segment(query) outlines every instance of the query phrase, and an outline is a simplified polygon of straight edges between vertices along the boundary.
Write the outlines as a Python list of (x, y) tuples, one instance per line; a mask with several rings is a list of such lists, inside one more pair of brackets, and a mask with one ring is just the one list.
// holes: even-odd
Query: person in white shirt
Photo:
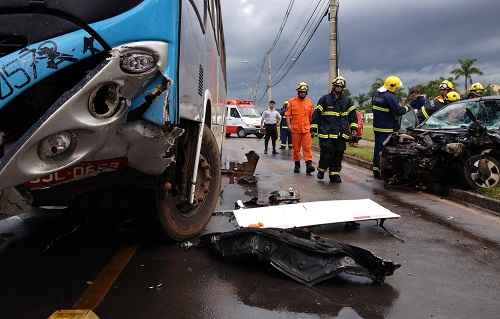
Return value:
[(261, 123), (261, 127), (263, 127), (265, 131), (265, 147), (264, 154), (267, 154), (268, 146), (270, 138), (272, 142), (273, 151), (273, 155), (277, 154), (276, 147), (276, 142), (278, 134), (277, 132), (277, 128), (279, 125), (281, 120), (281, 116), (277, 110), (276, 112), (275, 105), (277, 104), (272, 99), (269, 103), (269, 108), (262, 113)]

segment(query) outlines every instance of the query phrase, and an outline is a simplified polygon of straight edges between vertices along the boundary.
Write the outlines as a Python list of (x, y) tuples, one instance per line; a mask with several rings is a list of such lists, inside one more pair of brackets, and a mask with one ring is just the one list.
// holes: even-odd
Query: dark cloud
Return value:
[[(352, 91), (356, 93), (365, 92), (374, 79), (393, 73), (400, 74), (407, 86), (442, 76), (447, 76), (456, 64), (457, 59), (466, 57), (477, 58), (485, 75), (476, 79), (488, 82), (500, 82), (500, 63), (498, 56), (500, 49), (500, 25), (498, 21), (500, 2), (492, 0), (459, 1), (455, 0), (432, 0), (408, 1), (382, 0), (377, 1), (357, 0), (341, 1), (339, 21), (340, 64), (342, 72), (347, 76)], [(248, 87), (254, 85), (260, 64), (266, 49), (271, 45), (289, 0), (225, 0), (223, 6), (228, 56), (230, 96), (248, 96)], [(309, 46), (287, 78), (272, 91), (276, 100), (284, 99), (293, 94), (296, 82), (305, 80), (311, 83), (312, 88), (311, 95), (316, 99), (326, 91), (328, 66), (328, 25), (325, 19)], [(316, 1), (297, 1), (279, 45), (273, 53), (273, 65), (278, 66), (286, 55)], [(243, 59), (249, 63), (240, 63)]]

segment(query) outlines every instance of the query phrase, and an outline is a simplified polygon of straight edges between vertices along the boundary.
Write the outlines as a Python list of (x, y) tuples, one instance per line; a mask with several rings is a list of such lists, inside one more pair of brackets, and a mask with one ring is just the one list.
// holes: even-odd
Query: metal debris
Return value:
[(269, 203), (272, 205), (288, 204), (292, 204), (300, 202), (300, 195), (293, 187), (289, 187), (288, 191), (275, 191), (270, 194), (269, 199)]
[(395, 270), (402, 266), (391, 261), (382, 259), (364, 249), (323, 238), (302, 230), (256, 229), (246, 228), (225, 233), (217, 233), (205, 235), (200, 238), (198, 246), (211, 248), (216, 254), (227, 259), (244, 261), (250, 258), (269, 265), (285, 275), (303, 284), (311, 286), (343, 274), (365, 277), (371, 279), (374, 284), (382, 284), (386, 277), (394, 274)]
[[(240, 163), (232, 162), (229, 163), (229, 168), (224, 169), (220, 170), (223, 175), (229, 175), (231, 180), (229, 181), (234, 184), (234, 178), (237, 178), (239, 180), (243, 178), (255, 177), (254, 176), (257, 165), (260, 158), (255, 151), (252, 150), (245, 154), (246, 158), (247, 158), (247, 162)], [(255, 178), (255, 184), (257, 181)]]

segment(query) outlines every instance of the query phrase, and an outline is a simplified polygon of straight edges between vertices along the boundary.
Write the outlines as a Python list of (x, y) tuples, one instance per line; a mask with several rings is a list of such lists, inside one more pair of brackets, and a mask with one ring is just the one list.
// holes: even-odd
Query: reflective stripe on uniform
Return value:
[(341, 113), (332, 111), (326, 111), (328, 112), (323, 112), (322, 115), (327, 116), (341, 116)]
[(373, 169), (373, 171), (378, 172), (381, 170), (379, 168), (374, 166)]
[(311, 128), (318, 128), (318, 124), (311, 124), (311, 126), (310, 124)]
[(338, 135), (334, 134), (318, 134), (318, 137), (324, 139), (332, 138), (333, 139), (337, 139), (338, 137)]
[(350, 136), (346, 134), (342, 134), (342, 137), (345, 139), (350, 139)]
[(427, 118), (428, 120), (429, 116), (425, 108), (425, 106), (422, 106), (421, 109), (422, 114), (423, 114), (426, 120)]
[(355, 110), (356, 110), (357, 107), (356, 106), (352, 106), (344, 113), (348, 113), (347, 114)]
[(317, 170), (320, 172), (325, 172), (325, 169), (319, 168), (318, 166)]
[(324, 111), (323, 107), (321, 105), (317, 105), (316, 108), (316, 109), (321, 111), (322, 113)]
[(351, 128), (357, 128), (360, 126), (356, 123), (351, 123)]
[(377, 106), (372, 106), (372, 109), (375, 110), (385, 112), (390, 112), (390, 109), (389, 108), (385, 108)]
[(330, 172), (329, 175), (332, 176), (336, 175), (340, 175), (340, 172)]
[(374, 132), (387, 133), (393, 133), (394, 131), (394, 129), (390, 128), (377, 128), (375, 127), (373, 128)]

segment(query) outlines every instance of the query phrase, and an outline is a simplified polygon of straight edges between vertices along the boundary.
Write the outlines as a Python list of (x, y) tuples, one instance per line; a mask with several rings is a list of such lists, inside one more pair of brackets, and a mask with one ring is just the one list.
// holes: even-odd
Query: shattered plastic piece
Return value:
[(343, 274), (366, 277), (370, 279), (377, 284), (383, 283), (386, 276), (392, 275), (401, 265), (377, 257), (365, 249), (322, 238), (303, 231), (270, 229), (250, 229), (246, 228), (225, 233), (217, 233), (205, 235), (200, 238), (200, 247), (208, 246), (221, 257), (239, 260), (254, 258), (261, 262), (268, 264), (285, 275), (301, 283), (311, 286)]

